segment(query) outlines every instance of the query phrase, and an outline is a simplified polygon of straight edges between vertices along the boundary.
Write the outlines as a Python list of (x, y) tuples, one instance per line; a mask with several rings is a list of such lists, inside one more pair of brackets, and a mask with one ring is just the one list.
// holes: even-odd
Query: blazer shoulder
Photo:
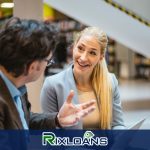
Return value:
[(44, 87), (51, 87), (49, 86), (54, 87), (55, 87), (55, 88), (59, 86), (59, 85), (64, 86), (65, 83), (70, 81), (67, 80), (71, 80), (70, 79), (72, 75), (72, 69), (70, 67), (57, 74), (47, 77), (46, 78), (44, 82)]
[(55, 82), (59, 81), (58, 82), (65, 77), (66, 73), (66, 70), (65, 70), (61, 71), (61, 72), (51, 76), (45, 78), (47, 79), (44, 80), (51, 82), (55, 81)]
[(117, 85), (118, 87), (118, 80), (115, 75), (114, 73), (109, 73), (112, 83), (112, 85), (113, 91), (116, 87)]

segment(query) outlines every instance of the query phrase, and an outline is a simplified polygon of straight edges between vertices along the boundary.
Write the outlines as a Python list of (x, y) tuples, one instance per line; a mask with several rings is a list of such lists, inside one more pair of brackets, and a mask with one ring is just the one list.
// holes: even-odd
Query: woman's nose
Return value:
[(80, 59), (84, 61), (88, 60), (87, 59), (87, 53), (85, 51), (83, 54), (82, 52)]

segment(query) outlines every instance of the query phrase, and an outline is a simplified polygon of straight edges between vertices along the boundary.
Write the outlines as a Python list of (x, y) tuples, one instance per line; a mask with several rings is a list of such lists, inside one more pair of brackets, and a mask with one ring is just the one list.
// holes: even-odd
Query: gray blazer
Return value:
[[(58, 112), (65, 101), (70, 91), (70, 90), (74, 90), (75, 95), (74, 93), (73, 102), (74, 104), (78, 104), (78, 95), (76, 86), (73, 74), (73, 70), (71, 65), (70, 67), (63, 71), (57, 74), (46, 78), (41, 92), (41, 104), (43, 112)], [(123, 129), (125, 128), (123, 120), (123, 115), (121, 107), (120, 95), (118, 89), (118, 82), (114, 74), (111, 74), (112, 80), (113, 100), (112, 98), (113, 106), (113, 114), (112, 129)], [(82, 129), (82, 124), (81, 120), (78, 124), (72, 127), (68, 127), (70, 128), (75, 129)]]

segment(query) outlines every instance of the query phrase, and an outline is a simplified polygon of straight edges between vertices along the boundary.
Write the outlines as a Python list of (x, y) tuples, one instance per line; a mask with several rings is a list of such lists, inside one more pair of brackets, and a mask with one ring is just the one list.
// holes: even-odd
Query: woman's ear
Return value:
[(100, 56), (100, 60), (99, 58), (100, 62), (104, 57), (104, 54), (101, 54)]

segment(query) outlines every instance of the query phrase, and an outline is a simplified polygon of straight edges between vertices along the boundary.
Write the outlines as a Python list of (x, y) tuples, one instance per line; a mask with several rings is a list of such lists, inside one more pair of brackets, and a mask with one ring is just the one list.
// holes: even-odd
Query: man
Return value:
[(94, 107), (95, 101), (93, 100), (83, 104), (73, 105), (71, 101), (73, 96), (73, 91), (71, 91), (66, 101), (58, 114), (39, 114), (31, 113), (30, 110), (31, 106), (27, 98), (27, 93), (25, 85), (27, 83), (37, 80), (44, 71), (47, 65), (49, 65), (52, 54), (52, 50), (55, 46), (56, 37), (56, 33), (53, 27), (37, 21), (33, 20), (22, 20), (18, 18), (11, 18), (0, 31), (0, 129), (47, 129), (59, 127), (64, 126), (71, 126), (77, 123), (83, 117), (89, 113), (94, 110), (95, 106)]

